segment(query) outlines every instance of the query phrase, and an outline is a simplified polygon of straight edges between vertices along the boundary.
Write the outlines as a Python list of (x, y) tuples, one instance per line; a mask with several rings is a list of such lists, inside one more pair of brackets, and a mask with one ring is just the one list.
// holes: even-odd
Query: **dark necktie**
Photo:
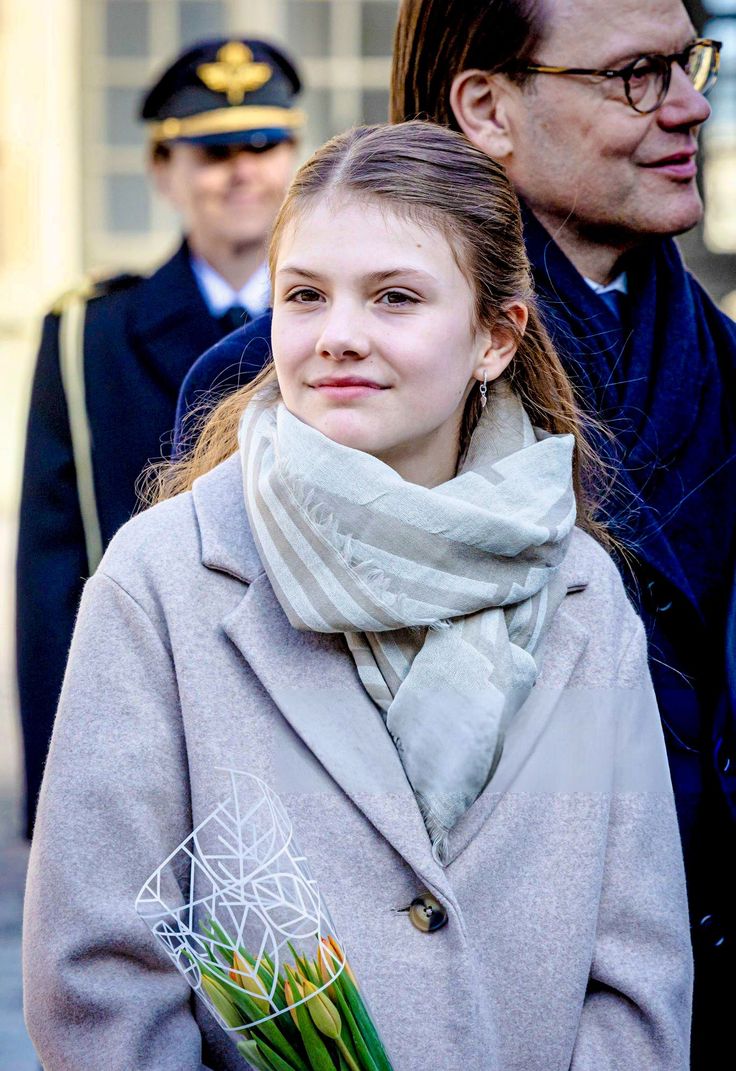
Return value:
[(247, 310), (241, 305), (233, 305), (218, 319), (223, 335), (226, 335), (247, 323), (249, 318)]
[(615, 315), (620, 324), (624, 323), (626, 316), (628, 303), (626, 294), (618, 289), (616, 289), (597, 294)]

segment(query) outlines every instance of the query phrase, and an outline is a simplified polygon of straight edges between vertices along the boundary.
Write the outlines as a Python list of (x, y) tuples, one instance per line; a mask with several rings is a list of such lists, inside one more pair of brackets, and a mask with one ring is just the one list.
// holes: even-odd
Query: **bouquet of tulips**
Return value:
[(213, 919), (202, 929), (211, 947), (222, 949), (225, 965), (213, 953), (209, 964), (202, 969), (201, 985), (230, 1030), (250, 1029), (247, 1035), (237, 1042), (237, 1047), (256, 1071), (392, 1071), (392, 1067), (359, 991), (353, 974), (337, 941), (331, 937), (322, 937), (315, 956), (311, 959), (291, 949), (293, 963), (284, 965), (279, 975), (267, 955), (257, 968), (254, 958), (243, 949), (227, 951), (230, 941)]
[(255, 1071), (394, 1071), (305, 860), (296, 850), (290, 820), (279, 798), (263, 782), (251, 775), (230, 771), (231, 793), (150, 876), (137, 898), (136, 909), (182, 973)]

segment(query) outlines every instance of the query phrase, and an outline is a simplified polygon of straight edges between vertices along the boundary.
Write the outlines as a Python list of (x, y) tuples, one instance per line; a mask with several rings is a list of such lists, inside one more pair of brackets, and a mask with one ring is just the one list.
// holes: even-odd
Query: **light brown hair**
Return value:
[[(459, 127), (450, 107), (450, 93), (454, 77), (465, 70), (499, 71), (513, 64), (530, 60), (542, 37), (544, 25), (544, 0), (402, 0), (394, 40), (390, 101), (390, 118), (393, 123), (416, 118), (429, 119), (458, 131)], [(509, 74), (520, 82), (526, 81), (526, 75)]]
[[(297, 172), (276, 221), (269, 251), (272, 279), (283, 232), (299, 215), (325, 196), (355, 197), (442, 231), (474, 292), (474, 315), (478, 326), (490, 327), (503, 322), (517, 342), (517, 352), (503, 376), (523, 402), (534, 425), (550, 433), (571, 433), (575, 439), (575, 480), (580, 524), (600, 536), (591, 505), (582, 489), (592, 484), (586, 473), (595, 469), (595, 457), (587, 444), (569, 380), (537, 312), (528, 260), (524, 247), (518, 201), (502, 167), (472, 145), (460, 134), (430, 123), (415, 121), (404, 124), (357, 128), (335, 137), (325, 145)], [(190, 488), (195, 479), (236, 451), (239, 418), (255, 392), (270, 383), (276, 397), (278, 389), (274, 365), (270, 361), (255, 381), (227, 396), (200, 424), (195, 443), (182, 460), (158, 469), (152, 498), (161, 499)], [(464, 451), (479, 416), (479, 392), (473, 390), (467, 402), (459, 450)], [(522, 335), (504, 309), (520, 300), (530, 309), (526, 330)]]

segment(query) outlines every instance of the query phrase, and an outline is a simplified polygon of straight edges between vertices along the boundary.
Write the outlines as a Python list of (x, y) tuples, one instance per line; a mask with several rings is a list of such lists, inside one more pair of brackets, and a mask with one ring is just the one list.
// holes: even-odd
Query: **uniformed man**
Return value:
[(136, 482), (147, 463), (168, 450), (179, 386), (193, 361), (218, 339), (267, 308), (269, 289), (265, 255), (268, 233), (295, 166), (295, 140), (305, 116), (294, 104), (302, 83), (291, 59), (271, 44), (248, 39), (204, 41), (189, 49), (170, 66), (145, 96), (140, 113), (150, 132), (150, 169), (155, 186), (180, 212), (185, 237), (176, 254), (151, 276), (125, 275), (85, 285), (62, 298), (45, 320), (32, 391), (24, 468), (17, 566), (17, 660), (25, 759), (27, 825), (30, 832), (81, 588), (117, 528), (130, 517), (136, 506)]

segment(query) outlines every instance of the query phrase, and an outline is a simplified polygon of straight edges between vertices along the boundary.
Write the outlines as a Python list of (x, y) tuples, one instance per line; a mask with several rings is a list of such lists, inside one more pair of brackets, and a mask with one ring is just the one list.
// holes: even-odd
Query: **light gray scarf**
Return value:
[(449, 832), (487, 785), (499, 760), (506, 726), (528, 695), (539, 671), (534, 657), (565, 591), (557, 575), (576, 518), (572, 477), (572, 435), (548, 435), (533, 428), (518, 398), (505, 386), (497, 385), (455, 478), (433, 489), (410, 483), (374, 456), (335, 443), (263, 395), (252, 402), (243, 415), (239, 437), (248, 517), (265, 570), (289, 621), (296, 629), (345, 634), (362, 683), (382, 713), (420, 807), (438, 861), (445, 862)]

